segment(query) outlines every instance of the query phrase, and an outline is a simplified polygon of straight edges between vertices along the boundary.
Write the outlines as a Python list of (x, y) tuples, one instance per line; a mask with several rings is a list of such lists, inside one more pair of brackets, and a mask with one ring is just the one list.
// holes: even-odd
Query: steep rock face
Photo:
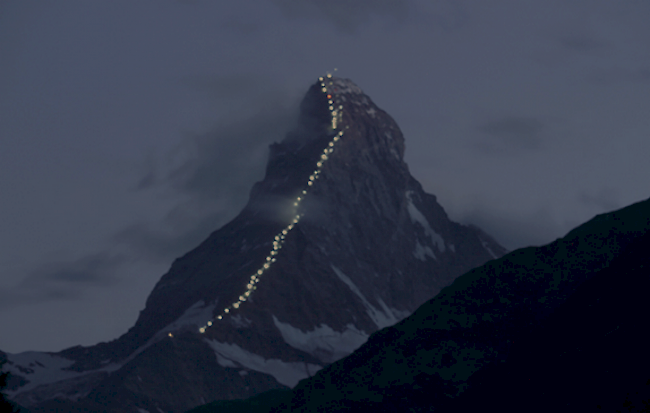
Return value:
[(176, 261), (156, 285), (134, 327), (117, 340), (90, 347), (76, 347), (54, 354), (8, 355), (15, 375), (11, 396), (37, 413), (55, 408), (118, 412), (158, 411), (177, 412), (214, 400), (244, 398), (275, 388), (293, 387), (325, 366), (353, 352), (375, 331), (402, 320), (461, 274), (505, 253), (503, 248), (481, 230), (451, 222), (433, 195), (427, 194), (409, 172), (404, 160), (404, 139), (395, 121), (350, 81), (326, 76), (310, 88), (302, 103), (299, 125), (280, 143), (272, 145), (265, 178), (253, 187), (248, 205), (233, 221), (211, 234), (202, 244)]

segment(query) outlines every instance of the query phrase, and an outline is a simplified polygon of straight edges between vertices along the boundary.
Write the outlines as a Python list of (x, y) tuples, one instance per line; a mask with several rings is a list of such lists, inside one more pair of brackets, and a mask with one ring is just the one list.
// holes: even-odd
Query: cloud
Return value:
[(181, 199), (169, 212), (162, 221), (154, 224), (142, 221), (134, 223), (119, 231), (112, 237), (112, 241), (136, 255), (152, 260), (171, 260), (198, 246), (210, 233), (218, 229), (237, 215), (246, 204), (253, 184), (263, 179), (271, 143), (283, 140), (286, 134), (296, 127), (299, 103), (306, 88), (290, 85), (285, 87), (258, 77), (254, 78), (243, 75), (226, 77), (194, 77), (187, 82), (191, 87), (199, 89), (224, 109), (215, 124), (198, 133), (188, 133), (172, 151), (156, 158), (152, 155), (143, 162), (143, 172), (137, 180), (136, 190), (152, 190), (164, 193), (169, 199)]
[(262, 178), (264, 168), (268, 157), (268, 147), (274, 141), (281, 140), (286, 132), (295, 124), (296, 107), (284, 107), (273, 100), (257, 102), (257, 113), (252, 116), (226, 124), (220, 124), (208, 132), (186, 137), (172, 156), (175, 160), (176, 166), (167, 172), (163, 178), (162, 183), (171, 187), (179, 192), (206, 199), (220, 199), (227, 193), (236, 193), (240, 196), (247, 194), (250, 188), (250, 183), (257, 178)]
[[(169, 261), (186, 253), (197, 246), (206, 239), (209, 234), (220, 227), (230, 217), (231, 209), (219, 211), (199, 213), (194, 216), (191, 206), (185, 206), (181, 205), (174, 210), (183, 210), (185, 216), (179, 217), (172, 211), (163, 223), (157, 225), (141, 222), (133, 224), (116, 233), (112, 239), (119, 245), (129, 250), (140, 259), (146, 259), (156, 262)], [(187, 221), (185, 228), (177, 228)]]
[(646, 84), (650, 83), (650, 67), (645, 67), (630, 68), (622, 68), (622, 67), (599, 70), (590, 74), (588, 79), (594, 84), (602, 86), (609, 86), (623, 83), (642, 84)]
[(485, 153), (507, 153), (538, 150), (542, 145), (542, 138), (541, 133), (544, 128), (544, 124), (539, 120), (535, 118), (516, 116), (510, 116), (489, 121), (478, 125), (477, 130), (481, 133), (475, 143), (476, 148)]
[(76, 299), (80, 297), (86, 289), (96, 287), (104, 287), (113, 285), (119, 281), (118, 275), (119, 271), (124, 265), (129, 263), (130, 259), (123, 255), (106, 252), (99, 252), (90, 254), (74, 259), (65, 259), (42, 262), (33, 270), (17, 285), (0, 291), (0, 308), (7, 308), (46, 301)]
[(561, 224), (554, 217), (548, 208), (540, 208), (534, 211), (523, 213), (518, 213), (505, 209), (499, 209), (486, 205), (475, 205), (467, 209), (458, 219), (462, 223), (476, 225), (491, 236), (507, 249), (511, 250), (528, 246), (539, 246), (551, 242), (572, 228), (568, 223)]
[(109, 284), (115, 281), (114, 272), (124, 261), (124, 257), (106, 252), (97, 252), (99, 253), (90, 254), (74, 260), (65, 260), (49, 262), (41, 265), (35, 270), (31, 272), (23, 282), (26, 285), (31, 286), (47, 284), (70, 285), (76, 284), (83, 285), (98, 285)]
[(596, 36), (590, 36), (583, 34), (567, 34), (559, 38), (559, 41), (562, 46), (569, 51), (583, 53), (599, 52), (608, 48), (608, 44), (600, 39)]
[(587, 206), (597, 208), (598, 213), (609, 212), (621, 208), (621, 203), (619, 197), (619, 191), (613, 188), (601, 188), (597, 193), (589, 193), (583, 192), (578, 195), (578, 201), (582, 204)]
[(409, 9), (409, 3), (401, 0), (302, 0), (273, 0), (273, 2), (287, 17), (292, 18), (325, 19), (340, 30), (347, 33), (357, 32), (360, 28), (374, 17), (379, 17), (395, 22), (403, 22)]
[(217, 100), (230, 99), (241, 99), (264, 91), (266, 87), (269, 83), (268, 79), (261, 78), (257, 75), (252, 75), (241, 73), (217, 76), (211, 75), (195, 75), (185, 78), (183, 82), (187, 86), (212, 98)]

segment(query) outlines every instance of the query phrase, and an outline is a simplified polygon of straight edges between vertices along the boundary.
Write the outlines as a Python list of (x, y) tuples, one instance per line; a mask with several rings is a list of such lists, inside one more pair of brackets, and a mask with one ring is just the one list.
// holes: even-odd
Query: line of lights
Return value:
[[(199, 328), (199, 333), (204, 333), (207, 329), (215, 324), (216, 320), (222, 320), (226, 315), (231, 313), (234, 309), (238, 309), (243, 303), (249, 299), (252, 293), (256, 289), (261, 277), (271, 266), (276, 261), (276, 257), (283, 245), (286, 237), (291, 230), (297, 225), (302, 216), (297, 212), (292, 222), (279, 233), (275, 236), (272, 249), (266, 257), (263, 265), (252, 275), (251, 275), (245, 288), (245, 292), (241, 295), (231, 304), (222, 310), (220, 314), (205, 323), (206, 324)], [(296, 199), (293, 205), (296, 207), (296, 211), (307, 194), (309, 189), (319, 177), (323, 166), (333, 151), (335, 145), (343, 135), (343, 131), (338, 131), (323, 151), (316, 165), (316, 169), (309, 177), (306, 187)], [(327, 74), (327, 80), (323, 77), (319, 78), (322, 93), (327, 94), (329, 109), (332, 117), (331, 126), (335, 131), (342, 118), (342, 105), (335, 106), (334, 96), (332, 91), (328, 91), (328, 87), (333, 85), (331, 74)], [(168, 336), (173, 337), (172, 332)]]

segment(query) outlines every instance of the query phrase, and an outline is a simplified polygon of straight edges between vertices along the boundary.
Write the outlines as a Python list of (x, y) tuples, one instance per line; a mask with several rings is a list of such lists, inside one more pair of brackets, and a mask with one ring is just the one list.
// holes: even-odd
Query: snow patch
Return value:
[(331, 363), (344, 357), (350, 354), (367, 341), (369, 335), (364, 332), (359, 330), (352, 324), (348, 324), (343, 332), (334, 331), (329, 325), (321, 324), (310, 331), (305, 332), (287, 323), (283, 323), (273, 316), (274, 323), (280, 332), (286, 343), (292, 347), (306, 352), (315, 356), (327, 363)]
[[(398, 152), (394, 147), (390, 147), (389, 152), (398, 160), (402, 159), (401, 158), (399, 153)], [(385, 131), (384, 134), (388, 141), (393, 141), (393, 139), (392, 135), (389, 131)]]
[(179, 318), (159, 331), (156, 335), (156, 337), (161, 338), (168, 335), (168, 333), (191, 327), (198, 329), (201, 326), (205, 325), (207, 321), (211, 320), (213, 318), (214, 310), (216, 307), (216, 303), (207, 306), (204, 301), (200, 300), (187, 309)]
[(428, 221), (424, 215), (417, 209), (413, 203), (412, 198), (413, 191), (407, 191), (406, 195), (408, 202), (408, 206), (407, 206), (409, 214), (413, 223), (418, 223), (424, 228), (425, 234), (431, 237), (433, 243), (437, 245), (439, 251), (444, 252), (445, 250), (445, 243), (443, 238), (437, 233), (432, 229)]
[(139, 413), (150, 413), (149, 411), (141, 408), (137, 408), (138, 412)]
[[(216, 304), (205, 306), (202, 300), (192, 306), (178, 319), (161, 330), (157, 334), (119, 363), (106, 364), (111, 360), (102, 360), (102, 368), (80, 372), (65, 370), (64, 369), (74, 364), (74, 360), (70, 360), (53, 354), (41, 352), (26, 352), (15, 354), (7, 354), (8, 359), (7, 368), (12, 374), (22, 377), (28, 382), (14, 391), (6, 391), (12, 397), (30, 391), (42, 385), (50, 385), (61, 381), (79, 378), (83, 376), (100, 372), (112, 372), (117, 370), (123, 365), (128, 363), (147, 348), (163, 339), (167, 339), (169, 332), (175, 331), (184, 327), (201, 325), (211, 318)], [(79, 395), (65, 396), (71, 400)]]
[(237, 314), (235, 315), (230, 317), (230, 320), (233, 325), (238, 328), (246, 328), (250, 326), (252, 322), (252, 321), (246, 318), (241, 316), (241, 314)]
[(351, 291), (361, 299), (367, 310), (367, 313), (373, 321), (380, 329), (394, 324), (399, 321), (393, 312), (386, 307), (387, 312), (383, 312), (372, 306), (353, 282), (339, 269), (330, 263), (331, 267), (340, 279), (349, 287)]
[(248, 373), (246, 370), (245, 370), (241, 370), (238, 372), (242, 377), (249, 374)]
[(230, 359), (226, 358), (222, 356), (218, 353), (216, 353), (217, 361), (220, 366), (230, 368), (235, 368), (239, 367), (239, 365), (235, 363)]
[(487, 251), (494, 259), (498, 259), (498, 257), (489, 247), (487, 242), (482, 239), (480, 239), (483, 246)]
[(367, 109), (366, 111), (372, 118), (376, 118), (375, 117), (376, 112), (374, 108), (369, 108), (371, 109)]
[(420, 241), (416, 241), (416, 248), (413, 254), (416, 258), (422, 261), (426, 261), (428, 256), (433, 257), (431, 258), (436, 259), (436, 257), (430, 247), (426, 246), (422, 246), (419, 242)]
[(75, 378), (102, 371), (111, 372), (120, 368), (121, 364), (111, 364), (96, 370), (80, 372), (67, 370), (63, 370), (75, 363), (74, 360), (67, 359), (56, 355), (42, 352), (30, 351), (16, 354), (7, 353), (7, 358), (8, 362), (5, 366), (7, 371), (16, 376), (20, 376), (26, 379), (28, 383), (18, 389), (11, 391), (7, 390), (7, 394), (12, 397), (21, 393), (29, 391), (39, 386)]
[[(175, 321), (169, 324), (159, 331), (144, 344), (138, 348), (125, 359), (122, 363), (124, 366), (145, 350), (154, 344), (164, 339), (168, 339), (168, 333), (184, 329), (193, 328), (197, 329), (213, 317), (214, 310), (218, 302), (206, 306), (202, 299), (189, 308)], [(121, 366), (118, 366), (112, 370), (115, 370)]]
[(205, 341), (211, 346), (218, 358), (227, 359), (234, 364), (236, 363), (250, 370), (258, 371), (273, 376), (279, 383), (293, 388), (299, 381), (312, 375), (319, 371), (322, 367), (318, 365), (295, 362), (287, 362), (277, 359), (264, 359), (262, 356), (248, 352), (235, 344), (223, 343), (216, 340), (212, 340), (206, 339)]

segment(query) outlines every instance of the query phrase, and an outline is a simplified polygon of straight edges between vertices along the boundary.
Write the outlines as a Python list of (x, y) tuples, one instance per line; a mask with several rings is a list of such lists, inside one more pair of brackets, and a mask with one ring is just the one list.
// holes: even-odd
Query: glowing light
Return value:
[(169, 337), (173, 337), (172, 333), (171, 332), (169, 333), (168, 334)]
[[(253, 291), (257, 289), (256, 285), (260, 280), (259, 276), (263, 274), (265, 270), (270, 268), (270, 264), (276, 262), (275, 256), (277, 256), (284, 240), (289, 231), (298, 223), (301, 215), (297, 214), (291, 223), (280, 233), (274, 237), (273, 247), (264, 264), (257, 272), (250, 277), (250, 281), (246, 285), (246, 290), (243, 295), (239, 296), (239, 300), (223, 310), (226, 314), (230, 312), (230, 308), (239, 308), (240, 304), (245, 301), (251, 295)], [(320, 159), (316, 164), (317, 168), (309, 178), (308, 185), (312, 186), (315, 181), (320, 175), (322, 166), (328, 158), (328, 154), (332, 153), (334, 144), (344, 135), (341, 129), (329, 143), (327, 147), (324, 149)], [(327, 93), (327, 88), (323, 77), (319, 77), (322, 92), (326, 92), (330, 111), (332, 116), (332, 129), (337, 129), (337, 123), (341, 121), (343, 105), (339, 105), (335, 110), (335, 101), (333, 97), (333, 93)], [(303, 189), (301, 196), (297, 197), (293, 206), (298, 207), (303, 198), (307, 193), (307, 189)], [(199, 331), (204, 334), (207, 328), (213, 325), (213, 321), (208, 321), (206, 326), (201, 327)], [(216, 319), (220, 320), (224, 317), (219, 314)], [(327, 74), (328, 79), (332, 79), (332, 74)], [(329, 81), (329, 85), (333, 85), (333, 81)], [(345, 129), (350, 129), (346, 124)], [(170, 332), (169, 337), (173, 337)]]

